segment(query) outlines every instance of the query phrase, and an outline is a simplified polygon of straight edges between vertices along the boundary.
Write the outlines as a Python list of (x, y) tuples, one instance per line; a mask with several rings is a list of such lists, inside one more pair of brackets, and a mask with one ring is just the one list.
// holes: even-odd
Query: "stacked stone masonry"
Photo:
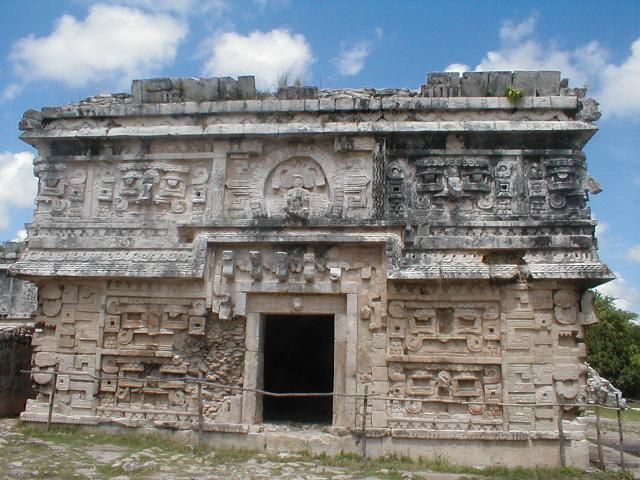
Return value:
[[(50, 390), (56, 388), (54, 422), (154, 427), (193, 432), (198, 428), (198, 388), (184, 377), (200, 377), (214, 383), (203, 387), (205, 430), (222, 443), (269, 449), (287, 448), (286, 442), (262, 423), (263, 352), (265, 315), (332, 315), (334, 319), (334, 393), (331, 429), (319, 439), (310, 434), (303, 444), (313, 450), (354, 450), (362, 419), (362, 396), (366, 387), (373, 396), (367, 418), (370, 453), (442, 454), (459, 463), (558, 464), (558, 416), (562, 408), (569, 463), (583, 467), (587, 460), (585, 432), (579, 416), (586, 396), (584, 326), (597, 321), (587, 289), (613, 277), (599, 258), (587, 196), (601, 188), (588, 174), (583, 147), (596, 130), (597, 104), (554, 72), (433, 73), (419, 90), (400, 89), (320, 90), (314, 87), (286, 87), (271, 95), (256, 92), (253, 77), (136, 80), (131, 94), (104, 94), (70, 105), (25, 112), (22, 139), (39, 149), (34, 163), (39, 186), (33, 222), (28, 227), (29, 247), (11, 272), (39, 286), (33, 365), (37, 398), (27, 404), (23, 420), (45, 421)], [(518, 89), (523, 98), (507, 99), (507, 88)], [(54, 386), (48, 373), (55, 367), (60, 373)]]

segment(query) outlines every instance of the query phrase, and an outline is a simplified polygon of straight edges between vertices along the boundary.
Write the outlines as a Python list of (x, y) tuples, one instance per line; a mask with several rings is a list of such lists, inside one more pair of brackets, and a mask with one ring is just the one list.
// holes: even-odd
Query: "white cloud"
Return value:
[(601, 86), (597, 97), (603, 106), (603, 112), (613, 115), (626, 116), (639, 118), (640, 110), (640, 37), (631, 44), (631, 53), (627, 59), (619, 65), (606, 65), (601, 72)]
[(27, 233), (25, 229), (21, 229), (16, 232), (16, 238), (13, 239), (14, 242), (19, 242), (23, 241), (27, 239)]
[(4, 88), (0, 94), (0, 101), (5, 101), (10, 100), (14, 98), (19, 94), (20, 94), (23, 88), (23, 84), (11, 83)]
[(29, 36), (19, 40), (13, 45), (10, 56), (18, 73), (25, 79), (34, 79), (38, 78), (59, 81), (71, 86), (79, 86), (96, 81), (116, 81), (127, 84), (132, 77), (148, 75), (174, 60), (178, 45), (187, 33), (186, 23), (165, 14), (153, 14), (122, 6), (97, 4), (90, 7), (87, 18), (79, 20), (70, 15), (64, 15), (58, 19), (52, 33), (45, 37)]
[(626, 254), (626, 258), (631, 261), (635, 262), (640, 263), (640, 244), (636, 244), (627, 250)]
[(365, 61), (367, 57), (371, 52), (371, 46), (369, 42), (365, 41), (360, 41), (347, 48), (345, 44), (341, 45), (340, 53), (332, 61), (341, 75), (350, 76), (354, 76), (361, 72), (364, 67)]
[(168, 13), (186, 16), (186, 15), (199, 14), (221, 15), (229, 10), (229, 4), (227, 0), (106, 0), (111, 4), (128, 6), (132, 7), (160, 13)]
[[(535, 37), (535, 29), (538, 15), (534, 14), (520, 23), (515, 23), (509, 20), (504, 22), (500, 30), (500, 48), (487, 52), (474, 69), (475, 71), (518, 70), (560, 70), (563, 76), (569, 78), (573, 86), (588, 85), (591, 89), (590, 94), (600, 102), (604, 115), (616, 115), (640, 118), (640, 89), (637, 82), (640, 77), (640, 38), (632, 43), (630, 56), (619, 65), (608, 63), (608, 51), (596, 41), (592, 41), (573, 50), (563, 49), (551, 41), (542, 41)], [(467, 65), (459, 63), (452, 63), (445, 68), (446, 71), (471, 71)]]
[(445, 71), (450, 72), (457, 72), (461, 73), (471, 71), (471, 69), (468, 65), (459, 63), (455, 63), (448, 65), (445, 69)]
[(598, 223), (595, 228), (595, 234), (597, 238), (601, 241), (606, 232), (609, 230), (610, 226), (607, 222), (598, 221)]
[(275, 29), (268, 32), (254, 31), (245, 36), (235, 32), (226, 32), (217, 35), (205, 43), (209, 58), (204, 67), (204, 75), (221, 76), (255, 75), (257, 86), (261, 88), (273, 88), (277, 86), (278, 78), (287, 75), (290, 79), (305, 78), (309, 73), (309, 68), (314, 59), (311, 48), (302, 34), (293, 34), (285, 29)]
[(517, 42), (527, 36), (532, 34), (535, 30), (537, 20), (539, 15), (537, 13), (532, 15), (519, 24), (514, 24), (513, 20), (508, 20), (503, 23), (500, 29), (499, 34), (502, 41), (507, 42)]
[(32, 206), (37, 190), (37, 182), (33, 172), (33, 154), (25, 151), (23, 152), (0, 152), (0, 229), (4, 229), (10, 226), (11, 220), (11, 210), (14, 208), (24, 208)]
[(601, 294), (612, 296), (617, 299), (615, 303), (618, 308), (634, 312), (640, 312), (640, 289), (638, 289), (629, 284), (618, 272), (614, 272), (617, 278), (614, 280), (596, 288)]
[(267, 8), (276, 7), (288, 7), (292, 1), (289, 0), (253, 0), (253, 2), (259, 9), (263, 10)]

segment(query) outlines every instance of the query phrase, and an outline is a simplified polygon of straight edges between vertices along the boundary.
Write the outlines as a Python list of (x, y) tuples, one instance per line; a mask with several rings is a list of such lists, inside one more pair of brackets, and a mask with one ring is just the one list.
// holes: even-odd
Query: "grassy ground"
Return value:
[[(176, 459), (183, 458), (191, 465), (201, 465), (207, 467), (242, 465), (252, 462), (271, 465), (274, 476), (280, 473), (294, 463), (312, 466), (324, 466), (329, 468), (324, 478), (332, 478), (330, 467), (337, 467), (357, 478), (368, 476), (391, 479), (414, 478), (428, 478), (428, 472), (439, 472), (460, 474), (464, 478), (480, 478), (522, 480), (609, 480), (629, 478), (613, 472), (600, 473), (590, 473), (570, 468), (518, 468), (510, 469), (499, 466), (482, 469), (452, 465), (442, 458), (417, 459), (401, 456), (378, 458), (363, 462), (360, 456), (352, 454), (343, 454), (338, 456), (316, 455), (307, 452), (284, 455), (266, 455), (252, 450), (196, 448), (177, 443), (161, 435), (128, 433), (90, 433), (78, 427), (68, 426), (53, 426), (49, 432), (38, 426), (28, 426), (19, 424), (11, 430), (21, 435), (20, 445), (13, 445), (23, 455), (42, 459), (42, 465), (30, 464), (29, 468), (34, 469), (39, 473), (33, 478), (78, 478), (77, 469), (83, 467), (93, 469), (102, 479), (125, 474), (132, 480), (153, 478), (158, 469)], [(117, 445), (123, 457), (132, 456), (143, 463), (145, 452), (151, 452), (158, 461), (149, 463), (150, 467), (145, 467), (133, 472), (127, 472), (119, 462), (96, 462), (95, 458), (86, 453), (89, 448), (102, 445), (106, 447)], [(52, 452), (57, 450), (67, 460), (62, 462), (52, 462)], [(0, 458), (0, 470), (5, 459)], [(50, 466), (56, 463), (55, 472)]]
[[(623, 410), (621, 415), (623, 423), (623, 425), (625, 421), (640, 422), (640, 409), (635, 408), (633, 409), (629, 409)], [(601, 418), (613, 419), (617, 419), (617, 410), (608, 409), (601, 407), (599, 409)], [(595, 406), (587, 407), (587, 411), (595, 417)]]

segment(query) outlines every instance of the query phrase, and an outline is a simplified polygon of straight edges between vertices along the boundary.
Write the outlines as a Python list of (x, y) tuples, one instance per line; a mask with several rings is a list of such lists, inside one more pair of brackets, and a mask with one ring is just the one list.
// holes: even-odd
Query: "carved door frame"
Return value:
[[(263, 388), (264, 346), (265, 316), (272, 314), (295, 315), (334, 315), (334, 392), (338, 394), (356, 394), (357, 315), (349, 312), (355, 312), (357, 308), (357, 294), (308, 294), (304, 295), (248, 293), (247, 298), (246, 327), (246, 345), (244, 371), (244, 389), (242, 399), (242, 424), (262, 424), (262, 396), (251, 390)], [(337, 427), (355, 426), (355, 397), (334, 396), (332, 412), (333, 413), (332, 426)]]

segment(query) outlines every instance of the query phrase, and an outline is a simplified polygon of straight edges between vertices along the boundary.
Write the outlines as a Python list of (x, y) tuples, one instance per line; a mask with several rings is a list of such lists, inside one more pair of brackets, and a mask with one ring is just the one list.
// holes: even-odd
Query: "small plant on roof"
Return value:
[(512, 87), (508, 87), (506, 90), (505, 95), (511, 102), (515, 103), (519, 100), (524, 96), (524, 92), (523, 89)]

